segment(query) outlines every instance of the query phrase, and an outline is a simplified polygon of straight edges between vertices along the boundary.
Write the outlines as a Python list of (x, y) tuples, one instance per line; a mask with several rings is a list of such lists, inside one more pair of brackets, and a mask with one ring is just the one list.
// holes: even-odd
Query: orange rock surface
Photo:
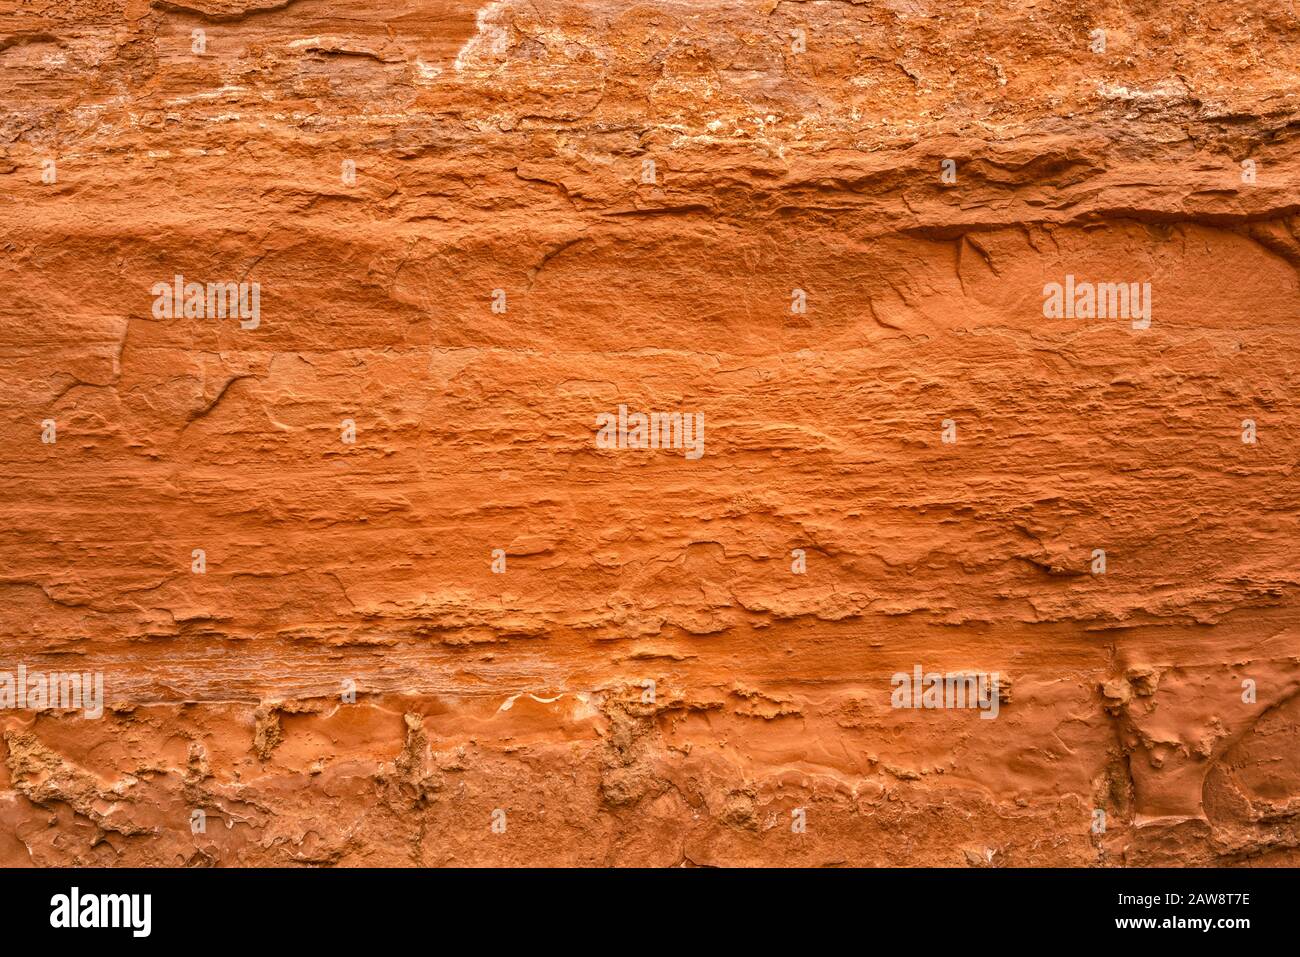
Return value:
[[(0, 0), (0, 526), (0, 673), (101, 673), (103, 717), (18, 697), (0, 712), (0, 865), (997, 865), (1300, 864), (1300, 484), (1300, 19), (1288, 3), (656, 0)], [(704, 416), (704, 451), (601, 447), (597, 421), (626, 409)], [(1126, 316), (1048, 318), (1045, 287), (1069, 282), (1150, 284), (1150, 328)], [(989, 707), (896, 708), (896, 674), (998, 674), (995, 720)], [(185, 282), (258, 284), (256, 319), (159, 307), (176, 275)]]

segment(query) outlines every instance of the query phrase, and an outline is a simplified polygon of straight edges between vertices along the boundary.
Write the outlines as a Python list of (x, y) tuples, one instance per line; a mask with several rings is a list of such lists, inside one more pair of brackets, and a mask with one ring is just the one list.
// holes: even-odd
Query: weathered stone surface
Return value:
[[(304, 0), (6, 0), (0, 3), (0, 469), (0, 670), (103, 672), (103, 718), (26, 705), (0, 711), (0, 864), (933, 864), (950, 866), (1300, 863), (1300, 611), (1296, 557), (1300, 420), (1300, 20), (1287, 4), (936, 2)], [(706, 454), (597, 448), (595, 418), (618, 409), (703, 413)], [(999, 712), (892, 708), (891, 675), (997, 671)], [(1151, 320), (1045, 318), (1045, 283), (1151, 283)], [(186, 281), (259, 283), (258, 323), (156, 315), (154, 285)]]

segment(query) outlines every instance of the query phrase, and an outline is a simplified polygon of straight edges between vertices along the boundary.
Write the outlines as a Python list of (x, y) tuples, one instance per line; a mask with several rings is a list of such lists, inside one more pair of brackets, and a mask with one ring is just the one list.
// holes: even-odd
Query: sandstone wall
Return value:
[[(1300, 435), (1300, 16), (1290, 3), (669, 0), (0, 0), (0, 671), (103, 673), (102, 718), (21, 700), (0, 713), (0, 864), (1114, 865), (1300, 863), (1300, 572), (1297, 565)], [(597, 447), (595, 417), (618, 409), (703, 414), (705, 454)], [(1075, 281), (1150, 284), (1151, 321), (1044, 317), (1044, 285)], [(892, 675), (924, 672), (999, 674), (997, 709), (895, 709)], [(156, 284), (258, 283), (257, 320), (158, 314)]]

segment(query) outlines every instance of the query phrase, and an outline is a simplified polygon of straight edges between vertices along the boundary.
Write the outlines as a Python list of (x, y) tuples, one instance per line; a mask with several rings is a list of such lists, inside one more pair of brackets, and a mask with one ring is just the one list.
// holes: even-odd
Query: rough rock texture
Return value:
[[(0, 865), (589, 864), (1007, 865), (1300, 864), (1300, 484), (1300, 16), (1292, 3), (667, 0), (0, 0), (0, 669), (102, 671), (104, 717), (22, 705), (0, 712)], [(618, 408), (704, 413), (707, 453), (598, 448), (595, 417)], [(1000, 710), (893, 708), (891, 676), (915, 668), (1001, 674)], [(1044, 285), (1065, 278), (1151, 284), (1151, 320), (1044, 318)], [(197, 282), (258, 282), (261, 322), (156, 316), (153, 286), (178, 274)]]

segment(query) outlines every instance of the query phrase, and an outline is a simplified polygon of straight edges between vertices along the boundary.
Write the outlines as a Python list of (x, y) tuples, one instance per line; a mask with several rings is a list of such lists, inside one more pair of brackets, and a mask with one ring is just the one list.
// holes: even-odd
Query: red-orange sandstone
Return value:
[[(0, 0), (0, 671), (102, 673), (103, 717), (18, 703), (0, 713), (0, 865), (595, 864), (999, 865), (1300, 864), (1300, 410), (1300, 18), (1289, 3), (666, 0)], [(596, 420), (619, 409), (704, 415), (704, 454), (597, 447)], [(895, 709), (893, 675), (926, 672), (999, 674), (998, 709)], [(1045, 317), (1045, 285), (1149, 282), (1152, 321)], [(160, 310), (154, 289), (184, 282), (258, 284), (257, 324)]]

